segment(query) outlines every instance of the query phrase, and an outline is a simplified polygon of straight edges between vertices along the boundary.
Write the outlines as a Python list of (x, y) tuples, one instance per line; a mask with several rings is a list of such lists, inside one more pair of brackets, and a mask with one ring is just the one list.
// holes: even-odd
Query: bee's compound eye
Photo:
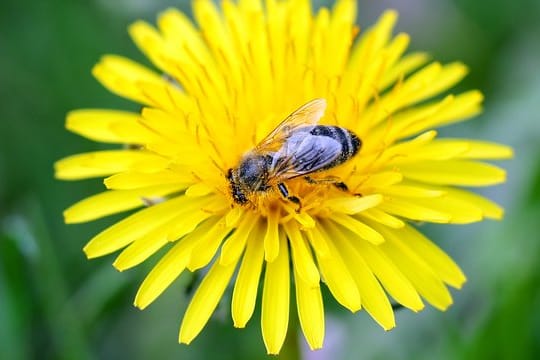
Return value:
[(261, 174), (261, 171), (265, 168), (266, 162), (264, 157), (253, 157), (245, 159), (245, 161), (240, 165), (239, 170), (239, 176), (244, 182), (249, 183), (257, 180)]

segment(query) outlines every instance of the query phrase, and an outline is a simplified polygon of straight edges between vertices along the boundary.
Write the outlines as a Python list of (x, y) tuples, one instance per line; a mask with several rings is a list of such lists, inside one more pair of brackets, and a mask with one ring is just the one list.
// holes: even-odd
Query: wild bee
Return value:
[[(283, 121), (253, 149), (243, 156), (237, 167), (229, 169), (227, 175), (233, 200), (240, 205), (245, 205), (251, 203), (250, 198), (253, 194), (268, 192), (277, 188), (284, 198), (298, 205), (300, 210), (300, 198), (290, 194), (285, 184), (286, 180), (304, 176), (306, 180), (312, 183), (319, 183), (307, 175), (332, 168), (345, 162), (353, 157), (359, 151), (361, 144), (359, 137), (349, 130), (338, 126), (317, 125), (326, 108), (326, 101), (322, 99), (315, 99), (305, 104), (291, 114)], [(323, 179), (319, 182), (332, 183), (342, 190), (347, 190), (347, 185), (335, 179)]]

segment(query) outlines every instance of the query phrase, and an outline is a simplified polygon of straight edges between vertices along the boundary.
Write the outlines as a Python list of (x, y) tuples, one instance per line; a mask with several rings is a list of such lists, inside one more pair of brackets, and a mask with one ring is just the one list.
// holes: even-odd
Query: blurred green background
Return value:
[[(153, 22), (158, 11), (174, 5), (190, 13), (189, 1), (109, 0), (78, 1), (70, 0), (2, 0), (0, 7), (0, 359), (147, 359), (151, 358), (224, 359), (266, 359), (257, 316), (246, 330), (233, 330), (226, 305), (220, 307), (205, 330), (189, 347), (177, 344), (177, 332), (186, 304), (183, 288), (190, 279), (184, 276), (144, 313), (131, 306), (138, 285), (157, 257), (126, 273), (117, 273), (111, 266), (113, 256), (87, 261), (81, 250), (87, 240), (116, 219), (109, 218), (83, 225), (64, 226), (61, 215), (63, 208), (103, 188), (100, 180), (67, 183), (53, 180), (52, 163), (61, 157), (104, 147), (64, 131), (64, 115), (71, 109), (90, 107), (138, 110), (138, 106), (109, 94), (90, 75), (91, 66), (105, 53), (117, 53), (148, 63), (129, 40), (125, 27), (139, 17)], [(327, 333), (324, 350), (312, 353), (302, 346), (305, 359), (528, 359), (540, 355), (540, 233), (540, 1), (407, 0), (361, 1), (359, 5), (361, 26), (372, 25), (384, 8), (397, 8), (401, 16), (396, 30), (412, 34), (411, 49), (427, 51), (443, 63), (462, 59), (472, 70), (459, 89), (480, 88), (486, 95), (484, 114), (474, 121), (444, 129), (443, 134), (493, 140), (514, 146), (516, 159), (502, 163), (508, 171), (508, 183), (482, 192), (506, 207), (506, 220), (465, 226), (422, 226), (425, 231), (462, 266), (469, 279), (462, 291), (454, 292), (455, 304), (445, 314), (428, 307), (418, 315), (405, 311), (397, 312), (397, 328), (385, 334), (363, 311), (353, 316), (327, 300)], [(332, 4), (318, 1), (315, 6)]]

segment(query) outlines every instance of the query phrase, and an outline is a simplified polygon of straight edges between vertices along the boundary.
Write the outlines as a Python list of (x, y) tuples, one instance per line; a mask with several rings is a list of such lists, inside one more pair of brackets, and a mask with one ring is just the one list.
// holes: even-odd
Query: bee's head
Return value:
[(265, 157), (261, 156), (251, 156), (245, 158), (243, 160), (238, 168), (238, 180), (244, 185), (252, 191), (256, 191), (260, 189), (258, 189), (258, 184), (262, 181), (266, 179), (267, 175), (267, 166), (266, 162)]
[(249, 202), (249, 198), (253, 193), (266, 191), (269, 189), (268, 180), (268, 173), (272, 158), (266, 155), (249, 154), (244, 157), (237, 168), (229, 169), (227, 177), (230, 184), (232, 196), (235, 202), (242, 205)]

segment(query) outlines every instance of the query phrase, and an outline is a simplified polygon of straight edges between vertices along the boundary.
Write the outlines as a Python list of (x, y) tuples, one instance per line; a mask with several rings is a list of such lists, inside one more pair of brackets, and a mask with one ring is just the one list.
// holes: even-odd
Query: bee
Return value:
[[(240, 205), (251, 204), (250, 197), (255, 194), (263, 194), (277, 189), (285, 199), (298, 205), (298, 212), (301, 207), (300, 199), (296, 196), (289, 194), (285, 181), (302, 176), (310, 183), (318, 183), (318, 181), (309, 177), (310, 174), (330, 169), (344, 163), (358, 153), (362, 144), (360, 138), (351, 131), (342, 127), (317, 124), (323, 115), (326, 108), (326, 99), (314, 99), (296, 110), (284, 120), (254, 148), (244, 155), (237, 167), (228, 170), (227, 179), (230, 185), (230, 191), (234, 202)], [(331, 179), (320, 180), (320, 182), (332, 183), (338, 188), (346, 191), (347, 187), (344, 183)]]

